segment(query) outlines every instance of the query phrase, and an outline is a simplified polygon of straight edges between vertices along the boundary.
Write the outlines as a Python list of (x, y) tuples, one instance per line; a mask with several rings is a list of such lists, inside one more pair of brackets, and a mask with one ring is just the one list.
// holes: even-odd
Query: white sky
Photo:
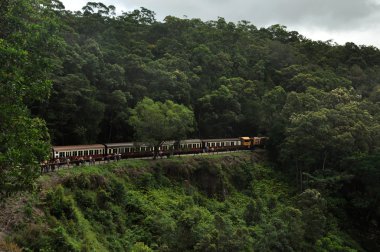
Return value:
[[(156, 19), (161, 21), (164, 17), (169, 15), (179, 17), (196, 18), (200, 18), (204, 21), (211, 20), (216, 20), (218, 16), (223, 17), (228, 21), (236, 22), (240, 20), (246, 20), (258, 27), (266, 27), (275, 24), (279, 24), (287, 26), (289, 30), (294, 30), (305, 36), (314, 40), (331, 40), (340, 44), (347, 42), (353, 42), (359, 45), (373, 45), (380, 48), (380, 0), (264, 0), (194, 0), (190, 1), (170, 0), (105, 0), (99, 1), (107, 5), (114, 5), (118, 14), (124, 11), (131, 11), (140, 7), (144, 7), (156, 13)], [(61, 0), (68, 10), (80, 10), (89, 0)]]

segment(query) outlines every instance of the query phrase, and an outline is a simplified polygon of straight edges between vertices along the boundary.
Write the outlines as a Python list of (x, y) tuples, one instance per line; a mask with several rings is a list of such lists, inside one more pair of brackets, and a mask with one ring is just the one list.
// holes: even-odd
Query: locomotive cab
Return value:
[(251, 147), (251, 141), (250, 137), (240, 137), (241, 145), (242, 146), (249, 148)]

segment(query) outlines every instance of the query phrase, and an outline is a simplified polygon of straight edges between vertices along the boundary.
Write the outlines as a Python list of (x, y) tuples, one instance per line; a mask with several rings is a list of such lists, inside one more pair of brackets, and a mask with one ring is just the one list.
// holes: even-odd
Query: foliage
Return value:
[[(317, 190), (308, 190), (301, 194), (292, 194), (288, 183), (276, 177), (273, 170), (265, 164), (251, 163), (250, 154), (233, 155), (228, 155), (217, 158), (181, 158), (170, 160), (147, 161), (139, 168), (134, 168), (136, 161), (121, 162), (106, 169), (84, 173), (71, 170), (61, 171), (55, 179), (59, 184), (42, 191), (39, 199), (31, 205), (44, 211), (43, 216), (30, 215), (17, 228), (10, 239), (26, 250), (81, 251), (154, 251), (250, 251), (254, 250), (265, 251), (323, 251), (332, 248), (354, 251), (361, 248), (349, 242), (350, 238), (333, 225), (334, 217), (327, 218), (325, 201)], [(246, 179), (246, 184), (240, 185), (235, 182)], [(149, 176), (149, 183), (140, 183)], [(46, 177), (41, 183), (49, 183)], [(33, 239), (27, 238), (34, 234)], [(248, 179), (246, 173), (251, 174)]]
[(141, 102), (140, 101), (132, 111), (131, 109), (131, 116), (129, 119), (130, 124), (135, 128), (137, 137), (140, 141), (149, 143), (157, 149), (166, 140), (170, 140), (172, 139), (177, 140), (184, 139), (187, 133), (194, 130), (194, 116), (192, 111), (183, 105), (176, 104), (171, 101), (166, 101), (165, 103), (155, 102), (148, 98), (144, 98)]
[(39, 163), (47, 157), (50, 141), (45, 122), (41, 119), (31, 115), (29, 108), (34, 104), (43, 101), (48, 98), (52, 82), (48, 80), (52, 64), (52, 57), (51, 50), (59, 44), (59, 40), (55, 36), (58, 26), (54, 8), (48, 1), (36, 0), (32, 1), (18, 0), (16, 1), (2, 1), (0, 15), (0, 147), (0, 198), (7, 194), (20, 190), (33, 188), (34, 182), (39, 172)]
[[(299, 206), (276, 212), (276, 220), (266, 220), (265, 215), (256, 213), (256, 209), (268, 210), (278, 204), (278, 199), (271, 198), (269, 208), (257, 201), (247, 201), (243, 216), (250, 226), (260, 221), (261, 227), (242, 227), (230, 229), (232, 219), (223, 215), (213, 219), (201, 206), (191, 207), (194, 215), (207, 222), (207, 228), (198, 224), (197, 218), (183, 216), (185, 221), (193, 221), (194, 229), (210, 232), (201, 241), (195, 234), (178, 249), (221, 250), (248, 250), (241, 241), (228, 247), (226, 235), (215, 226), (219, 225), (231, 230), (232, 236), (243, 239), (257, 250), (311, 250), (308, 246), (295, 238), (302, 237), (310, 244), (318, 242), (321, 249), (345, 249), (348, 245), (327, 229), (328, 211), (339, 217), (336, 225), (344, 227), (359, 240), (366, 249), (379, 250), (378, 217), (378, 205), (379, 191), (375, 182), (378, 177), (376, 156), (380, 148), (380, 52), (378, 48), (350, 43), (340, 45), (327, 41), (313, 41), (279, 24), (260, 29), (246, 21), (230, 22), (221, 17), (216, 20), (206, 21), (168, 16), (162, 21), (156, 21), (154, 12), (145, 8), (127, 11), (118, 16), (114, 6), (91, 1), (78, 12), (67, 11), (58, 0), (3, 0), (0, 4), (0, 196), (22, 189), (31, 189), (38, 174), (38, 163), (46, 158), (49, 148), (49, 134), (53, 145), (62, 145), (143, 140), (157, 146), (164, 140), (184, 138), (212, 138), (264, 135), (269, 137), (267, 148), (270, 160), (282, 175), (290, 178), (298, 192), (311, 197), (314, 188), (326, 199), (326, 206), (315, 203), (308, 212)], [(215, 179), (208, 185), (207, 180), (226, 169), (222, 165), (195, 172), (197, 188), (208, 196), (222, 201), (233, 188), (252, 196), (249, 185), (253, 176), (244, 166)], [(103, 187), (96, 195), (87, 195), (86, 191), (79, 193), (87, 205), (103, 208), (96, 218), (105, 223), (112, 219), (105, 209), (114, 205), (110, 199), (115, 195)], [(130, 240), (134, 243), (117, 242), (114, 249), (150, 246), (153, 251), (157, 248), (141, 230), (125, 231), (123, 241)], [(159, 189), (161, 183), (170, 184), (165, 176), (144, 171), (135, 184), (140, 190)], [(73, 209), (73, 216), (79, 217), (74, 196), (71, 200), (55, 201), (57, 208)], [(174, 221), (166, 214), (155, 214), (148, 219), (162, 218), (164, 230), (172, 230)], [(48, 234), (56, 234), (58, 242), (73, 234), (65, 229), (53, 229)], [(167, 166), (171, 178), (175, 174), (186, 180), (191, 169), (183, 169), (180, 175)], [(132, 218), (138, 225), (145, 217), (138, 214)], [(258, 183), (262, 190), (276, 185)], [(291, 216), (295, 224), (288, 223), (284, 216)], [(82, 173), (100, 172), (94, 168)], [(319, 226), (310, 220), (316, 216)], [(302, 236), (302, 230), (307, 230), (309, 236)], [(77, 244), (75, 240), (69, 243), (76, 249)], [(173, 248), (175, 244), (168, 242), (165, 246)], [(35, 228), (36, 235), (44, 228)], [(277, 227), (288, 231), (279, 233)], [(200, 196), (198, 201), (208, 201)], [(354, 218), (355, 214), (366, 218)], [(300, 222), (309, 224), (306, 228)]]

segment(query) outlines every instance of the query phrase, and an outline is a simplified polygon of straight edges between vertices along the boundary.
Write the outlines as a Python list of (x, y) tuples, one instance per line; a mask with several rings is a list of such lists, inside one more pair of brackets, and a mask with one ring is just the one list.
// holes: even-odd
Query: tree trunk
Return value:
[(327, 157), (327, 151), (324, 152), (324, 157), (322, 169), (324, 172), (325, 168), (325, 165)]
[(303, 175), (302, 168), (300, 168), (300, 183), (301, 193), (303, 190)]

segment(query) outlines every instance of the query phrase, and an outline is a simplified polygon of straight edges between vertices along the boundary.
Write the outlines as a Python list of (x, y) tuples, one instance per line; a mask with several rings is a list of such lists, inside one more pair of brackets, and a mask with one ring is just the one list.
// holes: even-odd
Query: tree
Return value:
[(202, 134), (202, 137), (236, 136), (235, 131), (236, 125), (241, 119), (241, 106), (236, 96), (236, 92), (224, 85), (221, 85), (218, 89), (210, 93), (199, 99), (199, 116), (200, 114), (199, 124), (200, 130)]
[(305, 231), (304, 236), (306, 241), (310, 241), (312, 244), (322, 237), (326, 230), (326, 201), (318, 191), (314, 189), (307, 189), (297, 197), (297, 204), (299, 208), (302, 212), (302, 220), (304, 223)]
[(135, 128), (136, 138), (147, 143), (151, 144), (154, 148), (155, 153), (154, 158), (156, 158), (158, 153), (159, 148), (165, 140), (179, 140), (186, 137), (187, 133), (194, 131), (194, 115), (191, 110), (183, 105), (177, 104), (168, 100), (164, 103), (154, 101), (148, 98), (145, 98), (137, 104), (135, 108), (131, 110), (131, 116), (129, 120), (130, 124)]
[(0, 135), (0, 197), (15, 191), (33, 188), (34, 180), (39, 176), (39, 162), (47, 158), (49, 151), (49, 137), (45, 123), (41, 118), (32, 117), (28, 107), (34, 103), (44, 101), (49, 95), (51, 83), (47, 78), (52, 65), (50, 60), (58, 40), (53, 36), (56, 32), (58, 27), (55, 18), (55, 5), (48, 1), (36, 0), (30, 1), (18, 0), (16, 1), (2, 1), (0, 5)]

